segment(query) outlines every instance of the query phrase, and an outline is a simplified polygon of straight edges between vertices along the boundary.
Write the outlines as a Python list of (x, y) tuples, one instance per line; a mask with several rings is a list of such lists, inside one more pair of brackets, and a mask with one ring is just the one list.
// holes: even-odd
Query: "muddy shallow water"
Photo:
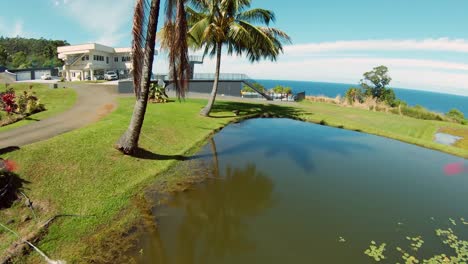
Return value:
[[(174, 195), (166, 205), (154, 207), (152, 212), (157, 220), (158, 228), (141, 234), (137, 247), (130, 253), (138, 263), (204, 263), (372, 263), (371, 259), (363, 253), (373, 239), (378, 243), (387, 242), (387, 249), (384, 254), (389, 258), (389, 263), (402, 262), (395, 249), (396, 245), (405, 248), (410, 244), (404, 237), (421, 235), (426, 242), (416, 255), (426, 257), (438, 253), (451, 251), (435, 235), (435, 228), (453, 227), (462, 238), (468, 238), (468, 227), (459, 222), (455, 227), (448, 219), (468, 218), (468, 173), (449, 177), (444, 174), (444, 166), (449, 163), (465, 161), (460, 158), (381, 137), (285, 119), (254, 119), (229, 126), (216, 135), (191, 161), (197, 161), (209, 171), (210, 179), (195, 186), (191, 190)], [(157, 198), (150, 195), (146, 198), (156, 203)], [(187, 169), (186, 174), (197, 172)]]

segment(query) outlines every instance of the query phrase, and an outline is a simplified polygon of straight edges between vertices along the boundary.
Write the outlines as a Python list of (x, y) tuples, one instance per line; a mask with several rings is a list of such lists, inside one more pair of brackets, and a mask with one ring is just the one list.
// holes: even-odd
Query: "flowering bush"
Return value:
[(24, 91), (23, 94), (18, 97), (18, 111), (20, 114), (27, 115), (33, 114), (41, 111), (46, 110), (45, 109), (44, 105), (40, 103), (40, 101), (32, 90), (32, 86), (31, 86), (29, 91)]
[(6, 92), (2, 93), (0, 93), (0, 102), (3, 110), (10, 114), (14, 113), (16, 111), (17, 107), (16, 100), (15, 102), (16, 96), (14, 90), (11, 88), (9, 88)]

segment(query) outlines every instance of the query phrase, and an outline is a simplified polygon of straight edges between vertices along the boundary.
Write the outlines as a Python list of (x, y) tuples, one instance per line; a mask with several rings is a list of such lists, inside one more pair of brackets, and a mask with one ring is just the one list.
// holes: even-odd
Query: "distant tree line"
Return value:
[(18, 37), (14, 38), (10, 38), (0, 37), (0, 65), (10, 69), (20, 69), (40, 67), (59, 67), (63, 66), (63, 62), (58, 59), (57, 47), (70, 45), (67, 41), (61, 40), (49, 40), (42, 38), (38, 39), (28, 38), (22, 38)]

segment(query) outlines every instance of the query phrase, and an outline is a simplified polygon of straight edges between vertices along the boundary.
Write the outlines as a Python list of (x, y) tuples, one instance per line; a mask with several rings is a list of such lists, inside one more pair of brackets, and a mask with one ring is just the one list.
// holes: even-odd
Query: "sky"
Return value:
[[(225, 55), (222, 59), (222, 73), (244, 73), (253, 78), (262, 79), (271, 79), (357, 83), (362, 77), (363, 73), (379, 65), (386, 65), (393, 80), (391, 85), (395, 87), (408, 88), (468, 95), (468, 17), (465, 12), (468, 8), (468, 0), (380, 0), (325, 0), (321, 1), (299, 0), (290, 1), (274, 0), (252, 0), (253, 7), (260, 7), (274, 11), (277, 18), (276, 23), (270, 25), (288, 33), (292, 39), (292, 43), (284, 46), (284, 52), (276, 62), (267, 61), (251, 64), (245, 58)], [(15, 36), (66, 40), (73, 45), (94, 42), (119, 47), (129, 47), (131, 42), (131, 22), (134, 0), (18, 0), (12, 1), (0, 0), (0, 36)], [(215, 62), (207, 57), (203, 65), (196, 65), (196, 73), (212, 73), (215, 69)], [(163, 53), (156, 60), (154, 72), (167, 73), (167, 64)]]

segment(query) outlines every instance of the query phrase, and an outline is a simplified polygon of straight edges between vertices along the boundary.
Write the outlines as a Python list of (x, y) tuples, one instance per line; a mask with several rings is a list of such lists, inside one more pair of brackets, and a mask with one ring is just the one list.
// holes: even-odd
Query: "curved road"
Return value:
[(77, 101), (72, 108), (64, 112), (53, 117), (49, 118), (4, 132), (0, 132), (0, 149), (12, 147), (18, 147), (22, 146), (50, 138), (63, 133), (79, 128), (96, 121), (111, 112), (116, 108), (116, 101), (117, 95), (116, 90), (116, 86), (91, 84), (67, 84), (67, 86), (76, 90), (78, 96)]

